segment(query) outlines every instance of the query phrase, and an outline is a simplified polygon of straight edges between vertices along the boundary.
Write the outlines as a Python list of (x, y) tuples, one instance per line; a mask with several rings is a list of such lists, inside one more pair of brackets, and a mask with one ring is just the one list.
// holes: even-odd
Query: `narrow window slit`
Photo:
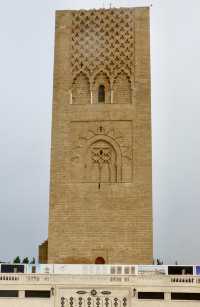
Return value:
[(105, 86), (104, 85), (100, 85), (98, 91), (98, 102), (101, 103), (105, 103)]

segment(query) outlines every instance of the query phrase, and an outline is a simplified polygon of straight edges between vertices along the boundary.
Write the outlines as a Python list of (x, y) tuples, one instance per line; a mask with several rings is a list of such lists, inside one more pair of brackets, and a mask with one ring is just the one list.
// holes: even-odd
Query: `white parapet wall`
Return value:
[(129, 265), (114, 264), (110, 265), (103, 265), (69, 264), (18, 264), (2, 263), (0, 266), (0, 272), (3, 273), (39, 273), (59, 274), (84, 275), (100, 275), (111, 274), (137, 275), (149, 273), (160, 273), (166, 275), (200, 275), (200, 265), (133, 265), (135, 264)]

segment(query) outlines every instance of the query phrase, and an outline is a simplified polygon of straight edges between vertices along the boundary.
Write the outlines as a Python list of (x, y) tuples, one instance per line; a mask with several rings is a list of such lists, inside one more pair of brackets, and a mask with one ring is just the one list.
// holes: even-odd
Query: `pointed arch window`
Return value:
[(105, 103), (105, 86), (101, 84), (98, 89), (98, 102), (101, 103)]

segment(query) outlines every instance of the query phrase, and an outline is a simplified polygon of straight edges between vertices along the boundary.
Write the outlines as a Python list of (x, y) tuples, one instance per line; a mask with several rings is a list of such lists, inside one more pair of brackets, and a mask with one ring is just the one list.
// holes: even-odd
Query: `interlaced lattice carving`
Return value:
[(116, 182), (117, 178), (116, 177), (116, 154), (111, 145), (104, 141), (100, 140), (96, 142), (90, 147), (90, 153), (92, 166), (89, 161), (88, 166), (90, 165), (90, 177), (92, 176), (94, 181), (97, 182)]
[(134, 31), (133, 12), (130, 10), (113, 9), (107, 10), (104, 9), (99, 11), (94, 10), (90, 11), (81, 11), (73, 12), (72, 23), (72, 55), (71, 59), (72, 75), (74, 79), (79, 72), (81, 71), (85, 73), (90, 79), (94, 79), (99, 70), (106, 72), (109, 76), (113, 78), (122, 71), (124, 71), (131, 78), (133, 71), (132, 72), (134, 61)]
[(94, 147), (92, 150), (92, 160), (94, 163), (98, 163), (100, 166), (101, 167), (103, 163), (110, 163), (111, 159), (111, 155), (110, 148), (104, 148), (98, 147)]

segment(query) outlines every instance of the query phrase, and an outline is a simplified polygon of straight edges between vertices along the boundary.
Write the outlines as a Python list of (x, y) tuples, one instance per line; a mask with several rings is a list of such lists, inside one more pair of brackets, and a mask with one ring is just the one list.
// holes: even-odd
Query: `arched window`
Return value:
[(101, 103), (105, 103), (105, 86), (104, 85), (100, 85), (98, 91), (98, 102)]

